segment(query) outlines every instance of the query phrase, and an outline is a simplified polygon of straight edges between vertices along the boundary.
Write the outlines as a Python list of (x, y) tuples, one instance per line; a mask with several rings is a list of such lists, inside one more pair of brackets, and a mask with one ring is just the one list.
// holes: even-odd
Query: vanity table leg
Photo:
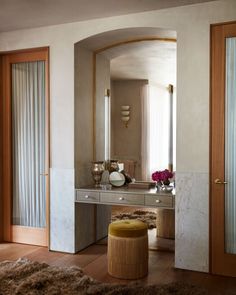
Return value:
[(96, 227), (96, 240), (99, 240), (106, 237), (108, 234), (108, 225), (110, 224), (111, 220), (111, 214), (112, 206), (106, 205), (97, 205)]
[(76, 203), (75, 208), (75, 248), (76, 252), (77, 252), (87, 247), (92, 244), (96, 241), (96, 205), (92, 204), (90, 204)]

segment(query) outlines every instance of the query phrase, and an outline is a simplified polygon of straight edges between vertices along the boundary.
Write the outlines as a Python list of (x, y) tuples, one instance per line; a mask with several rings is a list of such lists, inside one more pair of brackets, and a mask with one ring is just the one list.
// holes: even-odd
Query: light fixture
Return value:
[(130, 106), (126, 105), (122, 105), (121, 108), (121, 119), (124, 123), (126, 128), (128, 127), (128, 123), (130, 119)]

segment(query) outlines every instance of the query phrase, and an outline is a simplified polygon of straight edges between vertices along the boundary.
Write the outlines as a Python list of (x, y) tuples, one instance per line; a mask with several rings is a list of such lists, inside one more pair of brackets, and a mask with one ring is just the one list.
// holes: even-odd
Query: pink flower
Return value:
[(173, 178), (174, 174), (167, 169), (166, 169), (162, 171), (155, 171), (152, 175), (152, 180), (159, 182), (165, 182), (172, 178)]

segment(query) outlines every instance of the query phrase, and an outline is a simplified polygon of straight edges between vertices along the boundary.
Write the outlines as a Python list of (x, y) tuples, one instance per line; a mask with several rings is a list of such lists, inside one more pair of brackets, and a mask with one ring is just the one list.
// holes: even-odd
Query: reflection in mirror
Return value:
[[(111, 158), (119, 159), (119, 161), (124, 163), (125, 170), (136, 180), (150, 180), (153, 172), (157, 170), (162, 170), (166, 169), (175, 170), (175, 136), (176, 122), (175, 112), (176, 106), (175, 92), (176, 76), (176, 42), (147, 41), (136, 44), (129, 44), (117, 49), (119, 54), (118, 56), (110, 60), (111, 71), (111, 150), (110, 152)], [(122, 106), (129, 106), (132, 114), (129, 117), (129, 124), (125, 126), (121, 116), (121, 110)], [(116, 50), (114, 47), (112, 53), (109, 50), (109, 55), (116, 56)]]

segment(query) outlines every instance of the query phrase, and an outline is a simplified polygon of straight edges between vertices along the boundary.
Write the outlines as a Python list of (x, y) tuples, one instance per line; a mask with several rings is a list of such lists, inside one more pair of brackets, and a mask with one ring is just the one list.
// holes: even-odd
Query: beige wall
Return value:
[(74, 115), (75, 125), (75, 136), (74, 134), (75, 142), (75, 151), (74, 149), (75, 156), (75, 185), (76, 187), (88, 185), (92, 183), (91, 172), (90, 174), (91, 162), (93, 159), (93, 94), (92, 85), (93, 87), (93, 53), (89, 50), (81, 48), (78, 43), (75, 47), (75, 96), (74, 100), (75, 104)]
[[(80, 43), (75, 45), (75, 108), (74, 112), (75, 124), (75, 187), (85, 186), (93, 183), (91, 172), (91, 163), (93, 160), (93, 148), (94, 144), (93, 137), (93, 97), (94, 93), (93, 88), (93, 76), (94, 72), (93, 63), (93, 52), (80, 46)], [(96, 138), (95, 142), (96, 148), (96, 160), (104, 160), (105, 143), (104, 132), (105, 121), (104, 120), (104, 99), (105, 89), (110, 89), (110, 61), (99, 53), (96, 57), (96, 87), (95, 91), (96, 95), (96, 114), (95, 118), (96, 122)]]
[[(135, 169), (135, 179), (141, 180), (141, 90), (144, 85), (148, 83), (147, 81), (143, 80), (116, 80), (112, 82), (111, 110), (111, 142), (112, 158), (121, 160), (133, 160), (136, 162)], [(130, 105), (130, 120), (128, 124), (128, 128), (126, 128), (124, 124), (121, 120), (121, 105)]]
[(71, 252), (75, 252), (75, 237), (74, 174), (74, 43), (95, 34), (117, 29), (137, 27), (158, 27), (177, 31), (177, 141), (176, 240), (176, 267), (204, 271), (208, 271), (209, 265), (209, 193), (208, 188), (209, 168), (209, 76), (210, 24), (235, 20), (236, 0), (222, 0), (199, 4), (161, 10), (93, 20), (75, 23), (10, 32), (0, 34), (0, 50), (3, 51), (44, 46), (50, 46), (50, 94), (51, 106), (50, 110), (51, 132), (51, 192), (50, 211), (51, 234), (50, 249)]

